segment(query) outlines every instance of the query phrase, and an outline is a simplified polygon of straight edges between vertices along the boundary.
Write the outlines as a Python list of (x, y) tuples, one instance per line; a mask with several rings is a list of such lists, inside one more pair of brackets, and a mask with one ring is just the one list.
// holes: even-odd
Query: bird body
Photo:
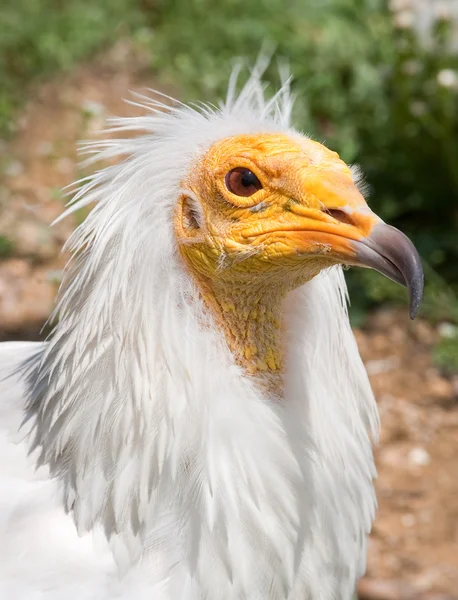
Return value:
[[(253, 600), (349, 600), (364, 569), (366, 544), (376, 504), (372, 481), (375, 474), (371, 445), (379, 427), (376, 405), (348, 320), (345, 283), (340, 265), (330, 267), (331, 253), (340, 264), (353, 236), (363, 239), (376, 218), (357, 207), (363, 202), (349, 171), (335, 154), (289, 129), (291, 101), (286, 86), (271, 101), (265, 101), (260, 76), (256, 71), (238, 96), (232, 82), (223, 108), (166, 107), (151, 100), (146, 117), (116, 121), (117, 128), (143, 131), (136, 139), (107, 140), (88, 147), (104, 160), (123, 155), (123, 161), (97, 172), (81, 187), (70, 210), (96, 201), (94, 209), (68, 242), (74, 255), (67, 268), (56, 310), (58, 321), (51, 339), (43, 343), (9, 343), (0, 345), (0, 598), (11, 600), (56, 599)], [(335, 193), (328, 213), (317, 212), (314, 197), (324, 193), (315, 162), (346, 200), (338, 209)], [(312, 210), (327, 241), (339, 227), (348, 233), (343, 242), (311, 242), (297, 224), (301, 218), (310, 222)], [(306, 207), (289, 204), (297, 186), (310, 190)], [(394, 258), (376, 266), (394, 278), (399, 276)], [(290, 152), (299, 170), (279, 162)], [(271, 223), (281, 223), (281, 236), (272, 231)], [(307, 269), (295, 264), (307, 254)], [(342, 212), (353, 216), (342, 224)]]

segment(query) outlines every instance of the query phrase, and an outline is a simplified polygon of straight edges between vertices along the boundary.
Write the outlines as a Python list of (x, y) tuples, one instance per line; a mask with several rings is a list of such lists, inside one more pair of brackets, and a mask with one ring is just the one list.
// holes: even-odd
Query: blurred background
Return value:
[[(121, 101), (132, 91), (153, 87), (188, 101), (202, 100), (216, 102), (223, 94), (235, 58), (244, 57), (253, 64), (261, 48), (274, 48), (276, 56), (290, 63), (296, 100), (293, 123), (300, 129), (339, 152), (346, 161), (361, 165), (371, 191), (370, 204), (383, 218), (411, 235), (425, 262), (426, 296), (419, 320), (408, 322), (405, 291), (369, 269), (347, 273), (352, 299), (351, 315), (361, 352), (374, 387), (382, 416), (382, 439), (377, 455), (380, 508), (370, 541), (367, 575), (359, 587), (359, 597), (374, 600), (413, 600), (421, 598), (458, 598), (458, 5), (458, 0), (183, 0), (2, 0), (0, 4), (0, 339), (37, 339), (50, 311), (66, 257), (58, 252), (72, 230), (87, 215), (82, 211), (50, 230), (49, 223), (61, 213), (66, 200), (60, 188), (86, 174), (76, 159), (76, 141), (93, 136), (111, 115), (129, 115), (138, 110)], [(266, 75), (273, 88), (279, 83), (275, 61)]]

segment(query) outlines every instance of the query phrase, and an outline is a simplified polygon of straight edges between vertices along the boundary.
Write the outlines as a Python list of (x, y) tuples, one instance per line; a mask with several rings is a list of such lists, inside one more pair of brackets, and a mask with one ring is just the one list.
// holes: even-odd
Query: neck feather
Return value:
[[(214, 597), (230, 572), (237, 573), (241, 596), (262, 589), (267, 595), (273, 584), (280, 593), (293, 576), (296, 560), (318, 552), (314, 536), (326, 535), (332, 556), (364, 555), (364, 539), (374, 508), (371, 480), (373, 466), (367, 429), (376, 422), (376, 412), (365, 374), (351, 335), (341, 297), (341, 278), (329, 275), (292, 292), (283, 304), (287, 316), (282, 333), (281, 319), (269, 328), (265, 323), (278, 318), (281, 299), (265, 308), (261, 292), (239, 291), (245, 308), (227, 309), (233, 298), (216, 290), (213, 314), (206, 313), (200, 296), (178, 270), (166, 280), (152, 312), (135, 322), (120, 318), (116, 311), (126, 311), (125, 301), (117, 304), (108, 327), (98, 340), (88, 322), (96, 326), (90, 301), (84, 301), (74, 319), (65, 314), (50, 345), (30, 365), (29, 411), (36, 446), (41, 447), (41, 459), (62, 482), (68, 510), (72, 511), (80, 532), (101, 524), (115, 544), (119, 540), (120, 555), (133, 562), (163, 534), (162, 518), (172, 519), (173, 527), (166, 547), (172, 559), (195, 565), (195, 578), (208, 586), (208, 597)], [(242, 353), (243, 325), (252, 319), (254, 310), (265, 312), (264, 325), (250, 333), (274, 348), (284, 342), (284, 403), (272, 402), (240, 365), (234, 365), (232, 343)], [(273, 573), (275, 581), (264, 582), (248, 573), (245, 581), (239, 555), (244, 554), (244, 564), (257, 565), (260, 573)], [(222, 343), (220, 331), (209, 326), (218, 313), (224, 325), (227, 343)], [(209, 559), (214, 567), (214, 583), (207, 578)], [(227, 540), (239, 540), (241, 547), (232, 546)], [(326, 365), (334, 364), (331, 378)]]

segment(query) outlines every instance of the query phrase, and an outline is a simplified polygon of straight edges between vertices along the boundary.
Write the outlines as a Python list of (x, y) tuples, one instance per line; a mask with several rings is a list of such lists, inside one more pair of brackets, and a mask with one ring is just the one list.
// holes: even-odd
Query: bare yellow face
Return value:
[(186, 191), (180, 200), (176, 218), (176, 230), (183, 256), (192, 270), (206, 278), (237, 277), (261, 278), (265, 275), (298, 282), (309, 279), (322, 268), (338, 262), (355, 262), (355, 251), (350, 242), (368, 236), (380, 219), (369, 210), (365, 201), (354, 183), (350, 169), (337, 155), (320, 144), (300, 136), (289, 136), (282, 134), (239, 135), (224, 139), (214, 144), (189, 175), (183, 186)]
[(423, 278), (419, 257), (410, 241), (397, 230), (384, 224), (369, 208), (354, 182), (351, 171), (338, 155), (320, 144), (296, 134), (265, 134), (232, 136), (213, 144), (202, 159), (196, 162), (183, 184), (183, 192), (177, 204), (175, 219), (175, 232), (181, 254), (190, 272), (199, 286), (206, 304), (213, 312), (237, 361), (250, 373), (262, 376), (271, 391), (278, 393), (281, 387), (282, 359), (283, 354), (281, 333), (282, 301), (288, 291), (314, 277), (320, 270), (338, 263), (345, 263), (373, 267), (394, 280), (409, 286), (412, 316), (416, 312), (421, 296)]

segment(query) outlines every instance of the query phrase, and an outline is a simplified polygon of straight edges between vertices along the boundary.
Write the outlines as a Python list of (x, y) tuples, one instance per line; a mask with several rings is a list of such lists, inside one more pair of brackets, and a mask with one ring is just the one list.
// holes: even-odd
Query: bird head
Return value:
[[(204, 105), (197, 109), (177, 103), (171, 107), (151, 98), (142, 104), (149, 112), (145, 116), (114, 121), (119, 131), (133, 130), (144, 134), (130, 140), (123, 138), (90, 144), (88, 150), (95, 158), (112, 160), (121, 153), (127, 159), (97, 172), (85, 182), (74, 199), (69, 213), (96, 200), (96, 207), (68, 243), (78, 255), (78, 268), (70, 270), (58, 306), (60, 320), (80, 319), (85, 310), (100, 336), (125, 317), (150, 327), (152, 320), (144, 315), (153, 306), (157, 317), (170, 310), (177, 319), (182, 306), (194, 306), (198, 324), (211, 314), (237, 362), (250, 372), (284, 373), (283, 302), (289, 292), (310, 281), (322, 271), (341, 264), (374, 268), (410, 290), (410, 316), (416, 315), (422, 294), (423, 275), (419, 256), (408, 237), (383, 222), (366, 204), (355, 172), (335, 152), (290, 128), (291, 99), (287, 84), (266, 101), (260, 72), (255, 69), (240, 93), (236, 93), (236, 75), (230, 83), (227, 101), (219, 108)], [(126, 326), (130, 331), (117, 337), (133, 337), (132, 346), (137, 343), (135, 330)]]
[(385, 224), (368, 206), (355, 181), (353, 172), (338, 155), (321, 144), (293, 132), (287, 134), (274, 132), (254, 135), (249, 134), (232, 136), (216, 141), (194, 165), (183, 183), (183, 191), (176, 207), (175, 230), (182, 255), (191, 271), (207, 289), (227, 285), (242, 287), (247, 283), (253, 291), (259, 289), (266, 293), (286, 292), (311, 279), (323, 269), (339, 263), (374, 268), (396, 282), (409, 287), (411, 318), (416, 314), (422, 296), (423, 276), (419, 256), (410, 240), (398, 230)]

